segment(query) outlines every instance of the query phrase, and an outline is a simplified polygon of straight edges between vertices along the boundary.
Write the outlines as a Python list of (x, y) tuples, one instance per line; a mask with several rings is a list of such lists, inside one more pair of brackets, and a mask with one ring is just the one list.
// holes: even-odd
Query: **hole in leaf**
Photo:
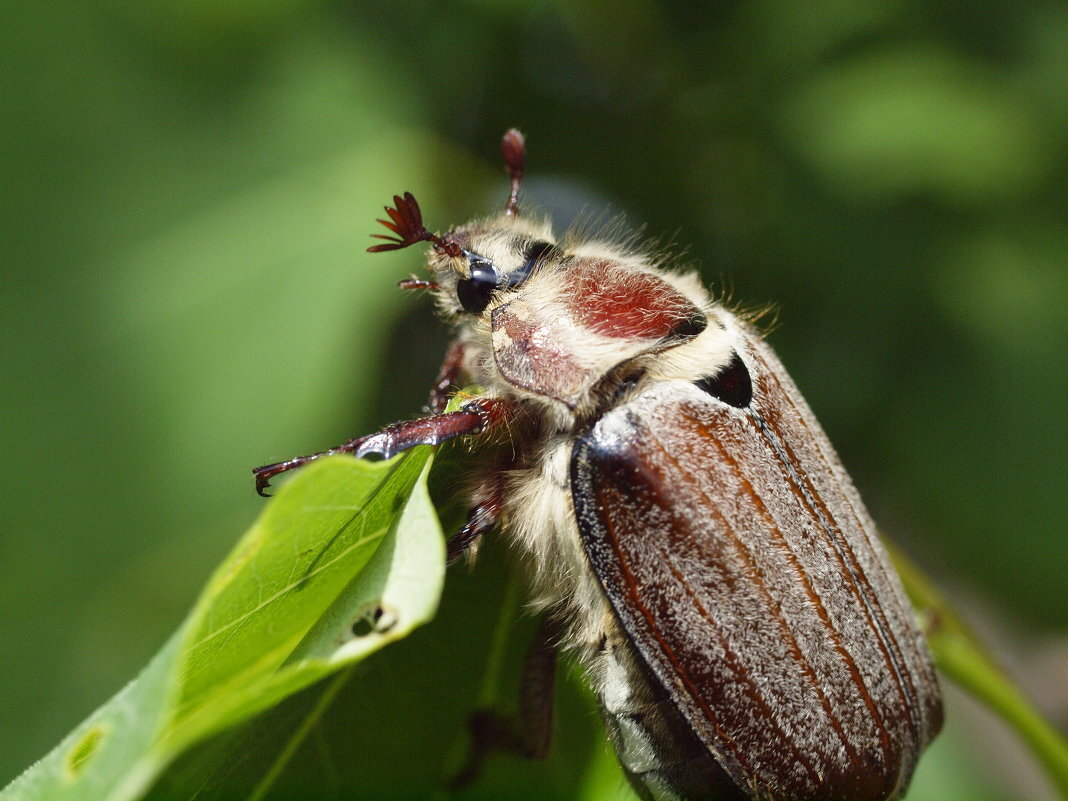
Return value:
[(397, 623), (399, 618), (397, 612), (389, 606), (380, 606), (375, 621), (375, 631), (380, 634), (384, 634), (393, 628)]
[(364, 637), (373, 633), (384, 634), (396, 625), (398, 618), (397, 612), (388, 606), (376, 603), (370, 606), (352, 623), (351, 630), (354, 637)]
[(97, 725), (88, 729), (66, 754), (65, 767), (72, 778), (76, 778), (82, 774), (91, 759), (99, 750), (108, 731), (108, 727)]

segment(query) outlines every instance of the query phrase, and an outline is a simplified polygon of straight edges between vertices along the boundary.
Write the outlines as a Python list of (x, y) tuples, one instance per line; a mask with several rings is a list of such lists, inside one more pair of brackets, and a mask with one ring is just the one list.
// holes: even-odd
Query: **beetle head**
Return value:
[(550, 259), (559, 257), (549, 225), (519, 217), (518, 194), (524, 171), (525, 145), (523, 134), (511, 128), (502, 139), (501, 149), (506, 171), (511, 181), (510, 194), (502, 214), (493, 218), (465, 225), (441, 235), (433, 233), (424, 226), (420, 206), (411, 193), (394, 196), (394, 206), (385, 208), (388, 218), (378, 220), (393, 233), (372, 235), (386, 242), (372, 247), (368, 251), (377, 252), (401, 249), (422, 242), (429, 242), (428, 265), (435, 277), (431, 282), (414, 279), (401, 281), (402, 288), (429, 288), (436, 292), (439, 305), (450, 316), (481, 315), (504, 293), (519, 289), (534, 272)]

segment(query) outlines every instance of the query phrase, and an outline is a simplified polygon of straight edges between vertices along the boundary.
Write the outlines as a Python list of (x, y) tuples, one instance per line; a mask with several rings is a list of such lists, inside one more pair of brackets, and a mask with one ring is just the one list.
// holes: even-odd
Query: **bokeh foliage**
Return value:
[[(746, 0), (719, 3), (419, 2), (168, 0), (22, 3), (0, 6), (2, 295), (4, 500), (0, 525), (0, 629), (5, 690), (0, 701), (0, 784), (16, 774), (136, 673), (177, 625), (208, 575), (258, 509), (247, 468), (330, 443), (417, 410), (444, 346), (424, 303), (393, 290), (393, 281), (420, 267), (416, 254), (371, 257), (363, 252), (381, 207), (395, 191), (411, 190), (441, 227), (497, 208), (505, 191), (496, 156), (496, 138), (511, 124), (524, 129), (530, 144), (529, 197), (565, 221), (585, 206), (595, 214), (608, 204), (653, 234), (674, 234), (712, 283), (746, 306), (774, 302), (780, 313), (774, 343), (832, 436), (884, 529), (949, 586), (974, 592), (1011, 623), (1023, 661), (1030, 637), (1063, 636), (1068, 605), (1065, 444), (1068, 249), (1065, 130), (1068, 125), (1068, 11), (1062, 3)], [(998, 798), (999, 785), (983, 777), (979, 746), (964, 740), (930, 768), (932, 786), (973, 775), (969, 797)], [(449, 632), (427, 630), (434, 662), (450, 659)]]

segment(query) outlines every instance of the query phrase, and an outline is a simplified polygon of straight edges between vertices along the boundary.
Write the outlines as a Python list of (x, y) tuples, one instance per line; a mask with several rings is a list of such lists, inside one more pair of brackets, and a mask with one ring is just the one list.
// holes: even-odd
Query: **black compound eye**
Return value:
[(751, 377), (745, 364), (737, 353), (733, 353), (732, 358), (728, 365), (715, 376), (703, 378), (694, 382), (699, 388), (723, 402), (738, 408), (743, 408), (749, 405), (752, 399), (753, 390)]
[(516, 288), (526, 281), (537, 263), (556, 247), (551, 243), (539, 240), (531, 243), (524, 252), (524, 264), (509, 276), (506, 284), (506, 288)]
[(478, 258), (469, 259), (470, 278), (458, 279), (456, 287), (457, 297), (465, 311), (472, 314), (481, 314), (488, 305), (493, 292), (497, 289), (498, 277), (492, 263), (484, 259)]

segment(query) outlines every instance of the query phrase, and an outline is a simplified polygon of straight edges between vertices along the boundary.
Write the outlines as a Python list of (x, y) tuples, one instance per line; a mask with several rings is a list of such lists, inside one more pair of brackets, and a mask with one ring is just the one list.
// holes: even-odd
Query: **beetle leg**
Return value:
[(443, 412), (448, 402), (450, 389), (457, 385), (459, 377), (463, 369), (463, 363), (466, 353), (466, 345), (462, 340), (456, 339), (450, 345), (430, 393), (428, 403), (428, 410), (435, 412)]
[(360, 458), (375, 453), (387, 459), (416, 445), (437, 445), (461, 435), (484, 433), (507, 419), (515, 408), (514, 402), (493, 398), (477, 398), (464, 404), (459, 410), (392, 424), (369, 436), (362, 438), (359, 444), (350, 450)]
[(363, 457), (375, 453), (387, 459), (417, 445), (437, 445), (459, 436), (483, 433), (507, 419), (515, 404), (499, 399), (486, 398), (469, 401), (460, 410), (392, 424), (374, 434), (359, 437), (325, 451), (259, 467), (253, 470), (257, 492), (264, 497), (270, 478), (326, 456), (345, 453)]
[(447, 542), (446, 563), (451, 565), (461, 558), (474, 544), (482, 535), (489, 532), (495, 524), (495, 516), (489, 516), (484, 506), (476, 506), (470, 510), (468, 520)]
[(474, 546), (481, 536), (489, 532), (495, 525), (502, 509), (504, 489), (504, 482), (501, 473), (496, 473), (489, 486), (469, 512), (467, 522), (447, 541), (447, 564), (452, 564), (458, 560)]
[(478, 710), (470, 716), (469, 725), (472, 740), (470, 753), (464, 767), (447, 783), (450, 790), (462, 789), (477, 780), (489, 754), (496, 751), (531, 760), (542, 760), (548, 755), (552, 738), (555, 676), (559, 625), (546, 616), (541, 622), (525, 656), (521, 676), (518, 716), (505, 716), (490, 710)]

